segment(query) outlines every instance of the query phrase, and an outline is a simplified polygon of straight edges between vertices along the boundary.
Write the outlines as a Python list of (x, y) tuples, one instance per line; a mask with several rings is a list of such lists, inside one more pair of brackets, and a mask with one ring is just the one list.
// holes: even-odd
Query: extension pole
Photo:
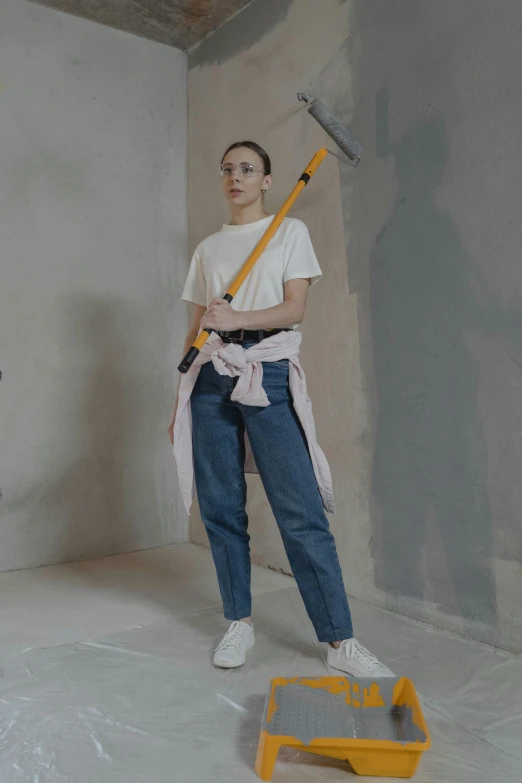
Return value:
[[(294, 189), (263, 235), (227, 292), (223, 298), (230, 303), (276, 232), (302, 190), (307, 184), (325, 157), (329, 154), (327, 148), (321, 148), (315, 155), (299, 179)], [(209, 338), (212, 331), (202, 330), (177, 369), (182, 373), (186, 373), (192, 365), (203, 346)]]

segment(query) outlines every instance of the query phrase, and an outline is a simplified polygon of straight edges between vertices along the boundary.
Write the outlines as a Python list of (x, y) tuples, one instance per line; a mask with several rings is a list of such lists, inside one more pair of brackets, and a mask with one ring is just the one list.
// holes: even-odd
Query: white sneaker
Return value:
[(384, 665), (355, 639), (351, 638), (342, 642), (339, 648), (336, 649), (330, 645), (328, 652), (327, 663), (331, 667), (345, 672), (352, 676), (365, 677), (394, 677), (396, 676), (388, 667)]
[(242, 621), (234, 621), (225, 635), (215, 652), (214, 659), (214, 665), (221, 668), (235, 668), (244, 664), (246, 659), (246, 655), (250, 649), (252, 649), (255, 643), (255, 638), (253, 626)]

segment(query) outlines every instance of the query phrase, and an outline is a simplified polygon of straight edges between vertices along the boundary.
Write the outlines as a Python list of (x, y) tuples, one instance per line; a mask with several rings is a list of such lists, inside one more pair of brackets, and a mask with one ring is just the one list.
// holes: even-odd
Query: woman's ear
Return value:
[(272, 184), (272, 176), (270, 175), (266, 175), (264, 179), (263, 186), (263, 191), (265, 192), (269, 190)]

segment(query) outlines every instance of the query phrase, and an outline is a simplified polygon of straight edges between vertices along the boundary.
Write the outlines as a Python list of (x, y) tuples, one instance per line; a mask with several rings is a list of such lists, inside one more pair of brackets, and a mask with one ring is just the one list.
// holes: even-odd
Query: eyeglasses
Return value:
[(253, 177), (260, 173), (264, 175), (264, 170), (251, 164), (243, 163), (235, 166), (228, 164), (220, 166), (220, 170), (221, 176), (225, 176), (228, 177), (233, 175), (237, 171), (240, 176), (246, 178)]

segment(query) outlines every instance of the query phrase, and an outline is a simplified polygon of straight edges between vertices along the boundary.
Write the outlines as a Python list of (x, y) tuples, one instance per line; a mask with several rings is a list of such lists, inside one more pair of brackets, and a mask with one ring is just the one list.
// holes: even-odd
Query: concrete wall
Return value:
[[(292, 212), (307, 223), (326, 277), (311, 295), (304, 325), (304, 359), (321, 443), (331, 461), (339, 512), (331, 519), (350, 595), (510, 649), (522, 651), (522, 534), (520, 525), (522, 453), (520, 396), (522, 359), (522, 274), (520, 270), (522, 153), (520, 147), (522, 6), (514, 0), (499, 5), (488, 0), (401, 0), (392, 4), (384, 0), (258, 0), (193, 51), (189, 62), (190, 216), (189, 247), (220, 225), (225, 213), (213, 172), (223, 146), (241, 137), (254, 137), (273, 155), (275, 179), (270, 202), (275, 212), (309, 158), (327, 138), (306, 112), (294, 111), (296, 91), (306, 89), (327, 101), (366, 148), (357, 171), (327, 160)], [(249, 479), (253, 560), (274, 569), (289, 568), (258, 479)], [(192, 538), (206, 540), (196, 512), (192, 521)]]
[(0, 570), (6, 570), (144, 548), (184, 539), (188, 533), (186, 516), (179, 498), (166, 431), (173, 398), (173, 369), (180, 354), (187, 315), (179, 300), (186, 273), (186, 57), (183, 53), (18, 0), (3, 0), (0, 10), (0, 231), (1, 263), (0, 300), (1, 369), (5, 377), (0, 384), (0, 484), (2, 488)]

